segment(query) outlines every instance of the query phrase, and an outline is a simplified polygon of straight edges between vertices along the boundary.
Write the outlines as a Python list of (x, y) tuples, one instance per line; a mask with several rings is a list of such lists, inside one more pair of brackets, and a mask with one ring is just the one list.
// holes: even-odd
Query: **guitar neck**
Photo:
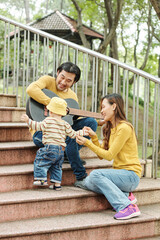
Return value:
[(73, 108), (69, 108), (69, 114), (73, 115), (86, 117), (90, 117), (98, 119), (102, 119), (102, 115), (99, 113), (87, 111)]

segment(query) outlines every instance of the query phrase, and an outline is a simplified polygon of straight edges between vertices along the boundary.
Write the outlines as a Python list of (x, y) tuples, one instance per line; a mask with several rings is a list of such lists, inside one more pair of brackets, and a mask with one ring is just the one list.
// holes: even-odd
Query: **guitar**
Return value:
[[(67, 102), (68, 112), (66, 116), (62, 117), (62, 119), (66, 121), (71, 125), (73, 124), (73, 120), (78, 119), (76, 118), (80, 116), (87, 117), (91, 117), (99, 119), (103, 118), (102, 117), (100, 113), (97, 113), (88, 111), (80, 110), (79, 104), (73, 99), (69, 98), (68, 98), (64, 100)], [(30, 118), (35, 121), (43, 121), (48, 115), (49, 117), (49, 112), (46, 107), (42, 104), (29, 97), (26, 107), (26, 113), (28, 116)], [(47, 89), (42, 89), (42, 90), (47, 96), (51, 98), (54, 97), (58, 97), (55, 93)]]

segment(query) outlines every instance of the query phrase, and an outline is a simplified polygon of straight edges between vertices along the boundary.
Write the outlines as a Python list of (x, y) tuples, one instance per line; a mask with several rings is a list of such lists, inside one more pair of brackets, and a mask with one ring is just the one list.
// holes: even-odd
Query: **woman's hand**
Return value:
[(87, 138), (81, 136), (77, 136), (76, 138), (76, 142), (80, 145), (84, 145), (87, 140)]
[(86, 127), (83, 128), (88, 135), (90, 137), (91, 137), (97, 134), (89, 127), (84, 126)]

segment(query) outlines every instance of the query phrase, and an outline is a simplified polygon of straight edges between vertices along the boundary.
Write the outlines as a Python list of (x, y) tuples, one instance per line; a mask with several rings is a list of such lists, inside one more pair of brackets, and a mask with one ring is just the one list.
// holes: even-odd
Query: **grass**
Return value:
[(160, 178), (160, 167), (158, 167), (157, 174), (157, 178)]
[[(142, 158), (142, 146), (140, 145), (138, 145), (138, 155), (141, 160)], [(147, 158), (152, 155), (152, 147), (147, 147)]]

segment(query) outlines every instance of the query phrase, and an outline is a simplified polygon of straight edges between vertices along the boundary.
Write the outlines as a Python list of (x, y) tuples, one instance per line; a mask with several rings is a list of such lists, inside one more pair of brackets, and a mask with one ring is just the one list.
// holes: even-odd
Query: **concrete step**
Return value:
[[(33, 163), (34, 159), (35, 158), (37, 149), (38, 149), (32, 141), (21, 141), (17, 142), (0, 142), (0, 155), (1, 157), (0, 166), (4, 165), (8, 165), (21, 164)], [(87, 147), (83, 147), (80, 151), (80, 155), (82, 159), (85, 158), (85, 159), (92, 158), (97, 158), (96, 154), (88, 148)], [(27, 132), (26, 139), (28, 135), (28, 133)]]
[(62, 191), (58, 191), (47, 189), (41, 187), (33, 190), (29, 190), (6, 193), (0, 193), (0, 203), (1, 215), (0, 222), (21, 220), (33, 218), (47, 217), (52, 216), (65, 215), (88, 212), (93, 212), (103, 210), (109, 208), (110, 206), (106, 199), (102, 195), (98, 195), (90, 191), (88, 191), (72, 186), (63, 186)]
[(0, 156), (1, 160), (0, 162), (0, 166), (5, 165), (23, 164), (28, 163), (33, 163), (34, 159), (36, 155), (37, 148), (32, 141), (26, 141), (24, 142), (20, 141), (18, 142), (0, 142)]
[[(0, 179), (1, 185), (0, 192), (4, 192), (20, 190), (25, 189), (32, 189), (36, 187), (34, 186), (33, 185), (33, 164), (22, 164), (20, 165), (19, 165), (0, 166)], [(88, 159), (87, 158), (85, 167), (88, 174), (91, 170), (98, 168), (111, 168), (112, 166), (112, 162), (108, 162), (104, 160), (98, 160), (94, 158), (95, 159)], [(63, 170), (62, 185), (72, 185), (75, 181), (76, 180), (72, 170), (70, 166), (70, 164), (65, 164), (64, 162), (63, 166)], [(32, 158), (32, 161), (34, 161), (34, 158)]]
[(20, 107), (20, 96), (18, 96), (18, 101), (16, 101), (16, 95), (8, 94), (0, 94), (0, 105), (4, 107)]
[(32, 139), (32, 137), (29, 131), (28, 126), (26, 123), (18, 122), (20, 123), (13, 123), (7, 122), (9, 123), (0, 123), (0, 137), (1, 135), (0, 142), (2, 142), (25, 141), (31, 141)]
[[(74, 214), (88, 212), (95, 212), (112, 208), (108, 202), (103, 195), (96, 194), (90, 191), (88, 191), (72, 186), (63, 186), (61, 191), (56, 191), (41, 187), (36, 189), (30, 190), (10, 192), (4, 193), (0, 193), (0, 203), (1, 215), (0, 222), (14, 221), (35, 218), (48, 217), (53, 216)], [(138, 206), (151, 204), (160, 203), (160, 180), (142, 178), (138, 187), (135, 191), (134, 194), (138, 201)]]
[(116, 220), (113, 218), (114, 214), (112, 210), (101, 211), (99, 212), (84, 213), (62, 216), (57, 216), (45, 218), (34, 219), (11, 222), (0, 223), (0, 238), (4, 240), (12, 240), (10, 239), (19, 240), (21, 239), (26, 240), (32, 240), (51, 239), (58, 240), (67, 239), (73, 240), (77, 239), (86, 240), (97, 240), (101, 239), (112, 240), (127, 240), (148, 237), (152, 238), (160, 234), (160, 230), (159, 226), (160, 222), (160, 204), (156, 204), (152, 205), (140, 206), (141, 214), (139, 217), (128, 220)]
[(26, 109), (25, 108), (13, 107), (0, 107), (0, 122), (20, 122), (21, 116), (22, 114), (26, 112)]

